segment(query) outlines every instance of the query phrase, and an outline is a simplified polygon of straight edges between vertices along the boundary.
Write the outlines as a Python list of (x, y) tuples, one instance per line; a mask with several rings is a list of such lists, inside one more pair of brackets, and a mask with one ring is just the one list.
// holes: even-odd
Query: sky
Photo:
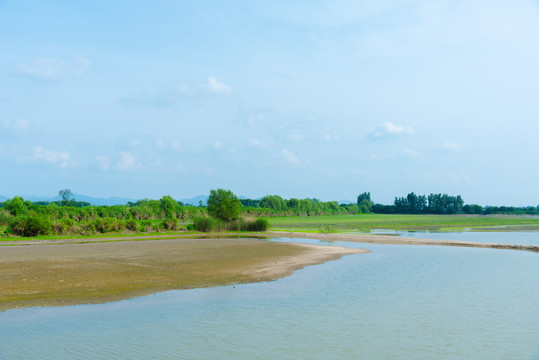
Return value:
[(159, 198), (167, 194), (179, 199), (208, 194), (211, 189), (230, 189), (237, 195), (255, 198), (274, 193), (285, 198), (318, 198), (322, 200), (355, 200), (359, 193), (370, 192), (373, 202), (391, 204), (397, 195), (441, 193), (461, 195), (467, 204), (527, 206), (539, 205), (539, 0), (424, 0), (338, 1), (333, 0), (137, 1), (0, 0), (0, 195), (57, 195), (60, 188), (95, 197)]

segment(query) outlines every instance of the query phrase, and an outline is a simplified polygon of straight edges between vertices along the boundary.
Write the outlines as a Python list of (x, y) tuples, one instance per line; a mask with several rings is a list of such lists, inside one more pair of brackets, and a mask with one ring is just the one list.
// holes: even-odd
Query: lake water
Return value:
[[(371, 249), (372, 253), (351, 255), (338, 260), (300, 270), (290, 277), (271, 282), (181, 291), (172, 291), (109, 304), (11, 310), (0, 313), (0, 359), (307, 359), (539, 359), (539, 254), (525, 251), (449, 247), (334, 243), (338, 245)], [(505, 234), (516, 240), (520, 233)], [(318, 240), (301, 242), (319, 244)], [(289, 239), (275, 241), (299, 241)]]

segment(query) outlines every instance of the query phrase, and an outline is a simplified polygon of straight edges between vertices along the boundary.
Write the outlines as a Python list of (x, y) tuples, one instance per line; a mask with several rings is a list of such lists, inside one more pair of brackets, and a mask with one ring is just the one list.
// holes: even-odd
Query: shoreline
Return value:
[(41, 243), (2, 247), (0, 251), (0, 311), (17, 308), (41, 306), (58, 306), (112, 302), (169, 290), (178, 290), (277, 280), (290, 275), (299, 269), (337, 259), (349, 254), (369, 253), (368, 250), (331, 246), (273, 242), (251, 239), (199, 239), (178, 238), (174, 239), (77, 243), (49, 243), (56, 246), (45, 246)]
[(539, 245), (528, 245), (512, 244), (490, 243), (462, 241), (409, 238), (386, 235), (353, 234), (333, 233), (310, 233), (270, 231), (265, 233), (275, 237), (294, 238), (313, 239), (325, 241), (336, 241), (379, 244), (398, 245), (420, 245), (443, 246), (469, 247), (514, 250), (522, 250), (535, 252), (539, 252)]
[(262, 233), (241, 233), (239, 238), (230, 238), (233, 234), (213, 234), (207, 235), (177, 234), (118, 237), (28, 240), (0, 242), (0, 311), (16, 308), (39, 306), (57, 306), (112, 302), (169, 290), (177, 290), (269, 281), (289, 276), (294, 272), (304, 267), (338, 259), (347, 254), (366, 253), (370, 251), (345, 247), (262, 241), (259, 237), (314, 239), (331, 242), (335, 241), (400, 245), (425, 245), (471, 247), (530, 251), (539, 252), (539, 246), (407, 238), (383, 235), (328, 233), (309, 233), (271, 231)]

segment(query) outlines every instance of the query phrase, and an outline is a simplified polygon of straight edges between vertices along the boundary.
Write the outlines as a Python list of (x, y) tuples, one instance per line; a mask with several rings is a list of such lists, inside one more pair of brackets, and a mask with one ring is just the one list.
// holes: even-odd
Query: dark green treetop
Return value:
[(224, 221), (229, 221), (237, 219), (239, 216), (241, 208), (241, 202), (230, 190), (218, 189), (216, 190), (211, 190), (210, 193), (207, 204), (208, 212), (211, 216), (220, 219)]

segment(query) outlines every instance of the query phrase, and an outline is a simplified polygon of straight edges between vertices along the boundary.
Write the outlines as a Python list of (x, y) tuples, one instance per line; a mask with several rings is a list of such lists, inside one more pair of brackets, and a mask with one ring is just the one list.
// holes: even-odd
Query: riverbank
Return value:
[(187, 289), (274, 280), (286, 276), (303, 267), (337, 259), (347, 254), (364, 253), (369, 251), (340, 247), (270, 242), (252, 239), (176, 239), (143, 240), (145, 239), (102, 242), (78, 243), (57, 243), (53, 241), (21, 244), (17, 246), (2, 246), (0, 253), (0, 311), (12, 308), (39, 306), (54, 306), (109, 302), (174, 289)]
[(276, 231), (274, 232), (268, 232), (265, 234), (271, 234), (276, 237), (295, 238), (300, 238), (315, 239), (325, 241), (337, 241), (380, 244), (403, 245), (422, 245), (447, 246), (488, 248), (512, 250), (524, 250), (528, 251), (539, 252), (539, 245), (504, 244), (462, 241), (453, 241), (429, 239), (411, 238), (386, 235), (353, 234), (339, 233), (313, 233), (291, 232)]

